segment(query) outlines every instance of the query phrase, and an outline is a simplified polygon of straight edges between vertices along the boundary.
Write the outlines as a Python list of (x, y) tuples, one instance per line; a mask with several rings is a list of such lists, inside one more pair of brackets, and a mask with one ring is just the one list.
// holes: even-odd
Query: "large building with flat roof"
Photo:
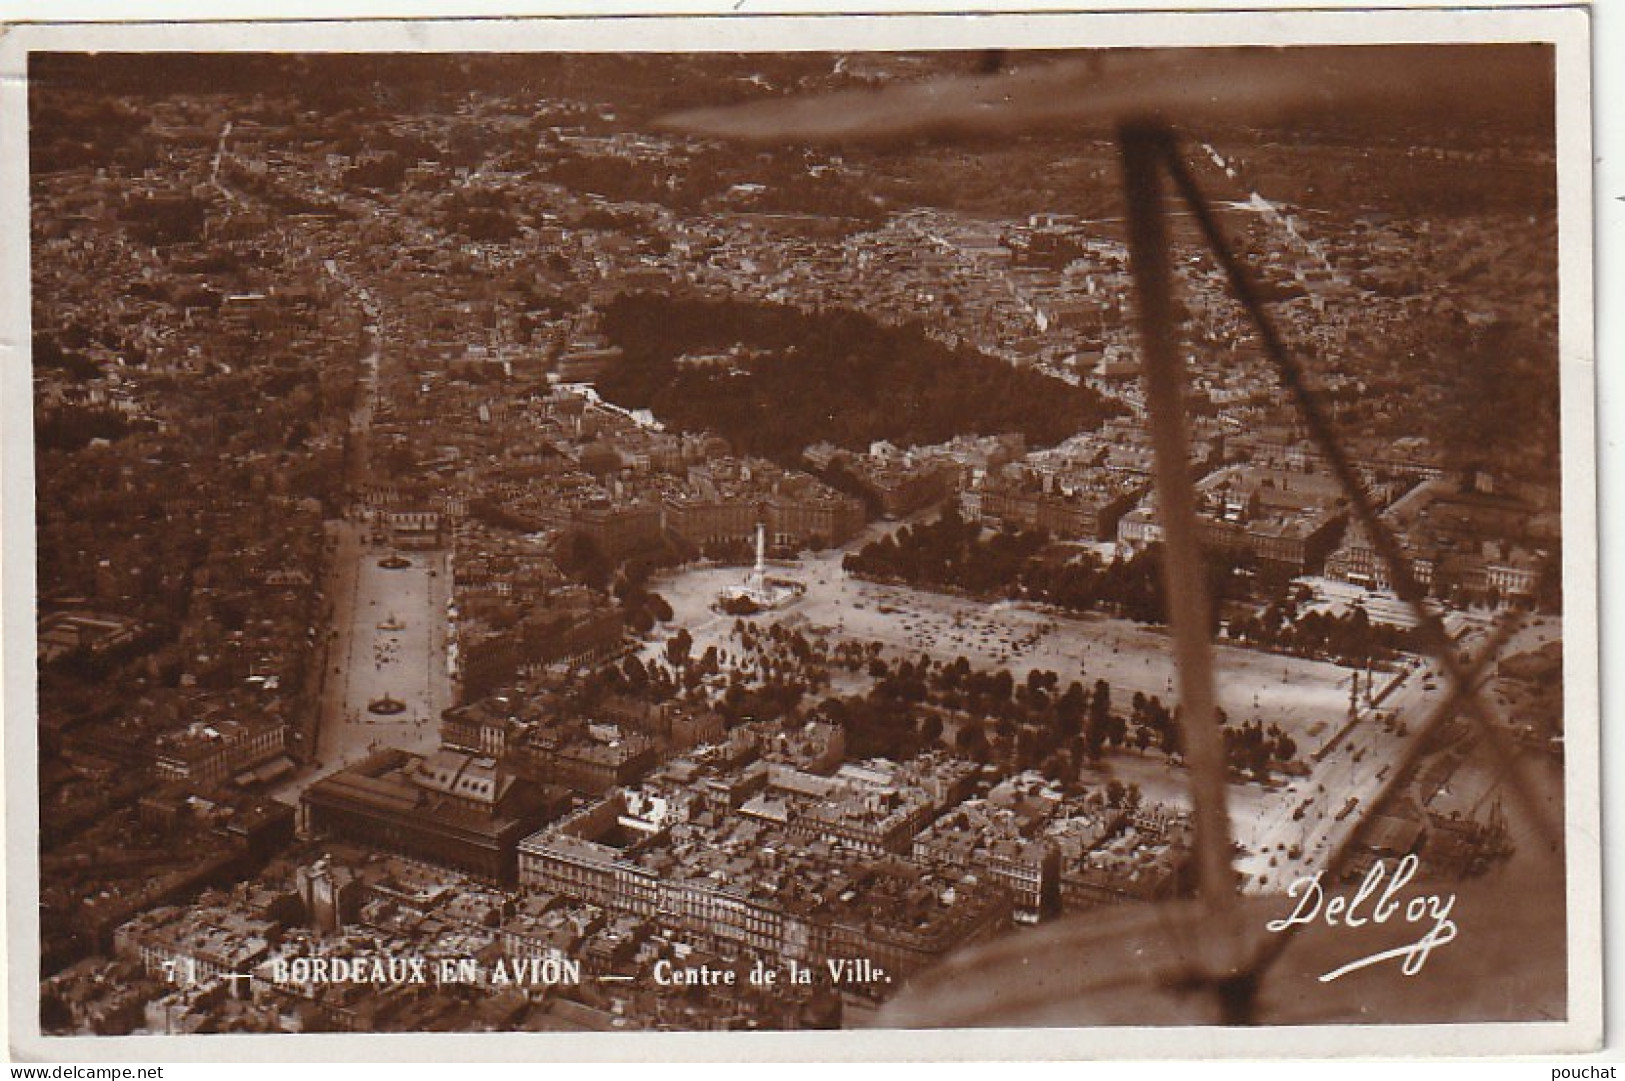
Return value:
[(526, 782), (501, 768), (493, 759), (443, 747), (426, 758), (391, 748), (313, 784), (301, 799), (301, 824), (306, 832), (337, 837), (432, 862), (489, 881), (510, 882), (516, 877), (518, 843), (557, 814), (567, 802), (567, 793)]
[(650, 919), (700, 945), (731, 956), (742, 949), (815, 965), (841, 958), (866, 957), (896, 976), (923, 970), (964, 944), (997, 933), (1011, 920), (1011, 895), (1003, 886), (955, 868), (925, 866), (896, 854), (862, 852), (821, 839), (810, 841), (746, 813), (694, 816), (664, 797), (619, 790), (521, 842), (520, 884), (530, 889)]

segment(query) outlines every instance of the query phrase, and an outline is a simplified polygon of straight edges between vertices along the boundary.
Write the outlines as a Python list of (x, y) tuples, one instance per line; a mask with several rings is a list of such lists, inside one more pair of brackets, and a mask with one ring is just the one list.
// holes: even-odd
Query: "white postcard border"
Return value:
[(8, 953), (13, 961), (37, 958), (37, 840), (32, 429), (27, 361), (29, 275), (27, 221), (26, 57), (29, 51), (743, 51), (958, 49), (1132, 45), (1317, 44), (1539, 40), (1557, 45), (1565, 636), (1570, 1019), (1551, 1023), (1271, 1028), (934, 1030), (930, 1032), (542, 1034), (457, 1034), (55, 1038), (37, 1034), (37, 967), (28, 963), (6, 966), (13, 1057), (48, 1061), (278, 1059), (286, 1061), (815, 1059), (833, 1061), (919, 1059), (1208, 1057), (1528, 1054), (1594, 1048), (1601, 1037), (1600, 785), (1598, 667), (1596, 381), (1591, 267), (1590, 78), (1586, 11), (1569, 6), (1476, 10), (1345, 11), (1059, 14), (736, 16), (693, 18), (551, 18), (543, 20), (285, 22), (12, 26), (0, 41), (0, 212), (9, 223), (0, 264), (0, 430), (0, 516), (5, 542), (0, 577), (4, 638)]

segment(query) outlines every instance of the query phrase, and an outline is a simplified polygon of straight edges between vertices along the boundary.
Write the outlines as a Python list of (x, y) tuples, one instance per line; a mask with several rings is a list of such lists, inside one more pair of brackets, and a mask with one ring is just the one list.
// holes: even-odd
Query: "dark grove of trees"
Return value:
[[(29, 123), (30, 149), (30, 169), (35, 175), (112, 163), (134, 172), (157, 163), (156, 141), (148, 136), (151, 120), (139, 110), (106, 99), (67, 101), (51, 93), (31, 95)], [(74, 85), (77, 80), (64, 80), (65, 85)]]
[(1018, 595), (1025, 572), (1048, 543), (1047, 534), (1035, 531), (998, 531), (985, 535), (981, 525), (966, 520), (954, 509), (948, 509), (933, 522), (903, 527), (846, 556), (845, 567), (850, 572), (879, 578), (904, 580), (916, 585), (952, 588), (978, 595)]
[[(1056, 672), (1034, 669), (1018, 681), (1006, 670), (976, 670), (963, 658), (944, 664), (923, 656), (917, 661), (872, 659), (869, 671), (876, 681), (867, 694), (824, 698), (814, 712), (845, 730), (848, 758), (883, 757), (902, 761), (934, 746), (947, 746), (965, 757), (1017, 770), (1035, 768), (1054, 780), (1073, 784), (1084, 764), (1097, 764), (1113, 754), (1179, 756), (1182, 752), (1179, 710), (1137, 691), (1128, 703), (1114, 703), (1109, 682), (1098, 678), (1091, 686), (1075, 680), (1063, 690)], [(1293, 762), (1299, 751), (1295, 740), (1276, 725), (1252, 721), (1235, 726), (1221, 709), (1219, 716), (1231, 771), (1236, 776), (1264, 781)], [(943, 717), (954, 717), (952, 737), (946, 737)]]
[[(885, 326), (863, 314), (845, 310), (812, 312), (770, 303), (625, 294), (612, 301), (604, 311), (603, 331), (626, 355), (599, 383), (604, 396), (627, 407), (647, 407), (679, 428), (718, 431), (742, 451), (795, 463), (804, 447), (823, 439), (853, 450), (883, 439), (902, 445), (938, 443), (960, 434), (1022, 433), (1032, 444), (1049, 445), (1096, 426), (1116, 408), (1096, 393), (987, 356), (969, 348), (952, 349), (929, 337), (919, 325)], [(679, 366), (676, 359), (688, 353), (717, 351), (739, 345), (755, 353), (742, 372)]]
[[(1142, 623), (1166, 623), (1160, 545), (1106, 562), (1085, 551), (1060, 561), (1046, 557), (1049, 541), (1042, 531), (986, 530), (949, 507), (937, 520), (900, 529), (845, 557), (844, 569), (857, 575), (933, 589), (951, 589), (975, 596), (1033, 600), (1073, 612), (1104, 611)], [(1372, 621), (1361, 607), (1340, 614), (1301, 610), (1308, 593), (1300, 590), (1255, 612), (1231, 615), (1224, 637), (1234, 642), (1290, 654), (1326, 659), (1354, 667), (1391, 660), (1395, 653), (1415, 650), (1412, 633)], [(1219, 606), (1245, 600), (1253, 586), (1247, 557), (1209, 551), (1207, 564), (1209, 596), (1218, 598), (1212, 629), (1217, 632)]]
[[(1160, 545), (1108, 562), (1082, 551), (1061, 562), (1043, 557), (1050, 543), (1044, 531), (988, 531), (949, 508), (935, 521), (901, 529), (848, 556), (844, 565), (850, 573), (925, 587), (954, 589), (974, 595), (1030, 599), (1074, 612), (1105, 611), (1144, 623), (1166, 623)], [(1210, 595), (1226, 600), (1243, 596), (1249, 587), (1244, 559), (1211, 553), (1208, 564)]]
[(202, 237), (207, 215), (207, 203), (193, 196), (141, 195), (129, 199), (121, 214), (133, 237), (144, 244), (157, 245), (199, 241)]
[(100, 374), (99, 365), (76, 351), (63, 348), (55, 338), (34, 334), (33, 338), (32, 357), (36, 369), (53, 369), (80, 383), (95, 378)]
[(148, 422), (134, 422), (117, 410), (99, 407), (66, 406), (46, 412), (36, 419), (35, 444), (42, 450), (78, 450), (94, 439), (117, 440), (138, 426), (145, 430), (151, 430), (153, 426)]
[(1297, 596), (1265, 606), (1255, 615), (1232, 618), (1227, 629), (1227, 637), (1234, 641), (1281, 652), (1328, 659), (1353, 667), (1388, 661), (1396, 652), (1413, 651), (1416, 647), (1412, 632), (1372, 622), (1364, 609), (1357, 607), (1340, 614), (1318, 611), (1300, 612)]

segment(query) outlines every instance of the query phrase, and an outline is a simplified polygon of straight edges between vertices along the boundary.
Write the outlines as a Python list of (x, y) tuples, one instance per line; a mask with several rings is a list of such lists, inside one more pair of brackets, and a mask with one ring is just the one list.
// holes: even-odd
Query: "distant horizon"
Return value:
[[(936, 74), (982, 72), (992, 56), (1007, 69), (1089, 55), (1209, 56), (1218, 51), (1232, 54), (1242, 83), (1248, 63), (1263, 55), (1292, 52), (1325, 56), (1328, 73), (1359, 69), (1361, 53), (1422, 65), (1483, 64), (1487, 81), (1509, 76), (1537, 90), (1499, 125), (1484, 118), (1472, 126), (1449, 122), (1433, 109), (1396, 107), (1392, 115), (1351, 116), (1323, 125), (1328, 133), (1373, 135), (1371, 125), (1402, 125), (1405, 137), (1427, 130), (1443, 142), (1475, 142), (1520, 133), (1531, 139), (1550, 140), (1555, 122), (1555, 54), (1549, 45), (1508, 43), (1362, 44), (1331, 45), (1127, 47), (876, 52), (860, 49), (813, 52), (519, 52), (430, 54), (358, 52), (257, 53), (253, 52), (101, 53), (37, 52), (29, 57), (30, 96), (59, 80), (82, 91), (153, 96), (255, 92), (278, 93), (330, 104), (334, 95), (362, 88), (443, 105), (474, 91), (502, 96), (550, 90), (569, 67), (569, 95), (597, 92), (635, 101), (658, 87), (662, 99), (630, 119), (643, 124), (657, 111), (759, 99), (791, 88), (755, 85), (748, 78), (766, 65), (801, 92), (819, 82), (880, 85)], [(288, 81), (288, 69), (311, 74), (311, 80)], [(863, 58), (861, 76), (840, 61)], [(667, 68), (689, 68), (676, 86)], [(624, 80), (626, 73), (654, 81), (650, 86)]]

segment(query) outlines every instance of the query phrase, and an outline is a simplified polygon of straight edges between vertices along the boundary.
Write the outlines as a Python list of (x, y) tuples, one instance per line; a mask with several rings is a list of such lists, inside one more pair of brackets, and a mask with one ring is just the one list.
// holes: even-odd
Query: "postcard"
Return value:
[(1601, 1040), (1599, 752), (1587, 18), (1578, 9), (1467, 11), (710, 17), (16, 25), (4, 38), (4, 633), (11, 1049), (21, 1058), (910, 1058), (1559, 1052)]

